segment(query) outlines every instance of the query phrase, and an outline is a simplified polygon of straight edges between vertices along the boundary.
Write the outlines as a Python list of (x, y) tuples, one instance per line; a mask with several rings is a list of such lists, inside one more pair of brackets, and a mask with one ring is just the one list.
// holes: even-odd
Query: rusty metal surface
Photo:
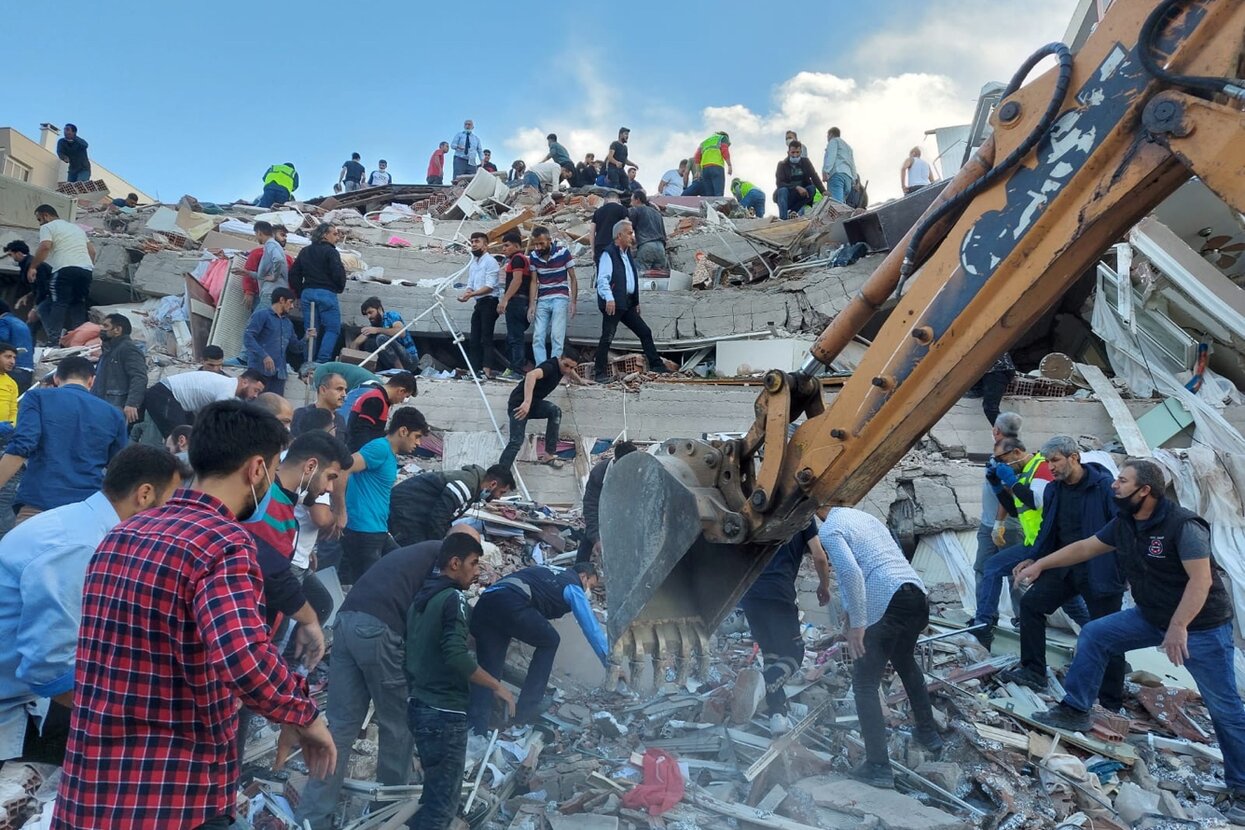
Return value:
[(1211, 743), (1211, 735), (1201, 728), (1186, 710), (1191, 705), (1201, 706), (1199, 696), (1194, 690), (1165, 687), (1140, 687), (1137, 693), (1138, 700), (1156, 722), (1179, 737), (1199, 743)]

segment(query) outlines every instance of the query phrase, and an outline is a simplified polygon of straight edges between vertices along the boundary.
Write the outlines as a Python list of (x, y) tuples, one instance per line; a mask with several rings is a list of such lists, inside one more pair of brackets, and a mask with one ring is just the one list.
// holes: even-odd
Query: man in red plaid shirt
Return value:
[(275, 417), (251, 404), (233, 400), (211, 404), (200, 413), (190, 440), (190, 459), (197, 475), (194, 490), (180, 490), (162, 508), (142, 513), (117, 526), (101, 543), (87, 573), (76, 666), (78, 675), (68, 748), (52, 827), (56, 830), (138, 830), (144, 828), (223, 830), (232, 822), (239, 765), (235, 743), (238, 703), (283, 725), (277, 755), (278, 768), (297, 742), (314, 777), (322, 777), (335, 766), (336, 752), (325, 723), (308, 694), (305, 680), (290, 672), (270, 638), (262, 614), (262, 580), (252, 536), (237, 522), (252, 513), (266, 492), (288, 433)]

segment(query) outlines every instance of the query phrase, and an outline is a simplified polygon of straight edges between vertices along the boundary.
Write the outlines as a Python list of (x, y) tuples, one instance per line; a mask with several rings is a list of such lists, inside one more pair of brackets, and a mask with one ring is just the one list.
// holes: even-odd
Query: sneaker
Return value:
[(1035, 713), (1033, 719), (1048, 726), (1063, 730), (1075, 732), (1088, 732), (1092, 726), (1092, 720), (1088, 712), (1081, 712), (1066, 705), (1061, 702), (1051, 709)]
[(937, 727), (932, 725), (924, 727), (918, 726), (914, 731), (914, 739), (926, 749), (933, 753), (937, 753), (943, 750), (945, 743), (938, 731)]
[(1046, 677), (1022, 666), (1018, 665), (1001, 673), (997, 676), (1001, 682), (1006, 683), (1012, 682), (1039, 692), (1045, 692), (1048, 688), (1048, 682)]
[(894, 776), (889, 764), (875, 764), (865, 761), (849, 771), (848, 776), (874, 787), (884, 789), (895, 789)]
[(522, 380), (523, 376), (516, 372), (510, 369), (507, 369), (498, 376), (499, 380), (516, 382)]
[(779, 713), (770, 716), (769, 727), (772, 737), (776, 737), (785, 734), (791, 730), (791, 723), (787, 715)]

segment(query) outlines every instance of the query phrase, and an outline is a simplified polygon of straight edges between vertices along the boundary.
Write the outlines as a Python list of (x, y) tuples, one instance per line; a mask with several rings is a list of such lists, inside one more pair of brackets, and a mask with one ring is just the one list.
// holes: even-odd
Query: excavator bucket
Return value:
[(702, 442), (668, 441), (657, 455), (636, 452), (615, 461), (605, 478), (600, 505), (600, 525), (609, 614), (607, 628), (616, 657), (642, 662), (650, 657), (658, 667), (672, 665), (679, 679), (707, 664), (708, 637), (761, 570), (775, 546), (722, 544), (705, 540), (704, 525), (740, 518), (726, 509), (707, 458), (714, 450)]

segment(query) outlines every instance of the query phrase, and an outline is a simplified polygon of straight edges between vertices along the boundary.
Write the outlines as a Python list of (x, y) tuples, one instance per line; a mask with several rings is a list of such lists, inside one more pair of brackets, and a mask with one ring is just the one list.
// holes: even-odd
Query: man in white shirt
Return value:
[(686, 186), (689, 164), (688, 159), (684, 159), (679, 162), (678, 168), (669, 170), (663, 175), (659, 183), (658, 191), (659, 195), (673, 197), (681, 196)]
[(40, 264), (46, 260), (53, 271), (50, 287), (50, 297), (38, 308), (49, 346), (57, 346), (67, 326), (70, 330), (86, 321), (86, 304), (91, 282), (96, 250), (83, 229), (60, 218), (54, 207), (44, 204), (36, 208), (35, 217), (40, 226), (39, 245), (34, 255), (29, 273), (34, 274)]
[(558, 189), (561, 181), (568, 181), (573, 178), (575, 171), (574, 167), (568, 164), (564, 165), (551, 161), (537, 163), (528, 168), (523, 177), (524, 184), (535, 188), (543, 193)]
[(381, 159), (378, 163), (378, 169), (372, 172), (369, 177), (368, 186), (387, 186), (391, 184), (391, 175), (387, 170), (387, 160)]
[(635, 239), (632, 223), (626, 219), (616, 223), (613, 229), (613, 243), (605, 248), (598, 263), (596, 284), (599, 307), (602, 313), (602, 331), (597, 350), (594, 369), (594, 379), (598, 382), (608, 382), (609, 378), (606, 372), (606, 361), (618, 324), (622, 323), (639, 338), (650, 372), (664, 374), (669, 373), (657, 352), (651, 331), (640, 315), (638, 269), (632, 250)]
[(499, 266), (497, 260), (487, 252), (488, 236), (481, 232), (471, 233), (472, 259), (469, 266), (466, 290), (458, 298), (460, 302), (475, 301), (471, 321), (468, 355), (472, 372), (491, 380), (494, 370), (494, 356), (493, 341), (499, 301), (497, 290), (499, 279)]
[(263, 391), (263, 376), (256, 371), (249, 369), (237, 378), (208, 371), (192, 371), (166, 377), (148, 389), (143, 404), (146, 416), (158, 431), (161, 442), (179, 425), (193, 423), (194, 414), (213, 402), (237, 397), (243, 400), (252, 400)]
[(901, 186), (905, 195), (915, 192), (936, 181), (931, 165), (921, 158), (921, 151), (919, 147), (913, 147), (901, 168)]

